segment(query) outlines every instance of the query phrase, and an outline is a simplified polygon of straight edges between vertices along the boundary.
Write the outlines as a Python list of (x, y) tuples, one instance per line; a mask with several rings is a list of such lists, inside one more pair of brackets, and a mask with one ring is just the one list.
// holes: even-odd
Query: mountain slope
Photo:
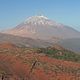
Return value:
[[(3, 80), (80, 80), (80, 58), (78, 59), (79, 61), (76, 60), (76, 61), (74, 61), (72, 62), (72, 59), (74, 59), (75, 60), (74, 58), (77, 58), (74, 56), (71, 57), (72, 54), (69, 54), (67, 55), (67, 52), (66, 52), (66, 55), (62, 54), (65, 56), (67, 55), (67, 58), (63, 59), (61, 58), (63, 60), (52, 58), (44, 54), (44, 53), (37, 53), (37, 52), (34, 52), (34, 50), (32, 51), (32, 49), (31, 50), (29, 48), (19, 48), (18, 51), (17, 50), (11, 50), (11, 49), (6, 51), (6, 49), (0, 50), (0, 80), (2, 80), (2, 76), (3, 76)], [(59, 58), (60, 55), (57, 55), (58, 57)], [(71, 57), (71, 60), (68, 59)], [(51, 51), (52, 49), (49, 49)], [(71, 55), (68, 57), (68, 55)], [(52, 53), (54, 55), (54, 53)], [(66, 61), (65, 59), (67, 59)], [(79, 57), (80, 57), (80, 54)], [(60, 56), (63, 57), (63, 56)], [(47, 54), (49, 54), (47, 53)], [(53, 51), (54, 52), (54, 51)], [(56, 54), (56, 53), (55, 53)], [(51, 54), (50, 54), (51, 55)], [(77, 54), (76, 55), (77, 55)]]
[(6, 31), (4, 33), (15, 35), (21, 36), (24, 37), (28, 37), (36, 39), (46, 40), (49, 41), (54, 41), (52, 42), (57, 41), (63, 39), (73, 38), (77, 38), (80, 37), (80, 32), (77, 31), (69, 27), (64, 25), (51, 20), (46, 17), (42, 16), (33, 16), (31, 17), (30, 17), (26, 20), (14, 28)]
[(18, 46), (25, 47), (23, 46), (30, 47), (46, 47), (51, 45), (52, 44), (41, 40), (36, 40), (38, 39), (34, 40), (36, 39), (27, 38), (16, 36), (11, 35), (7, 34), (0, 33), (0, 43), (2, 43), (7, 42), (8, 44), (8, 42), (13, 43)]
[(66, 48), (75, 52), (80, 53), (80, 38), (74, 38), (70, 39), (65, 39), (59, 42), (59, 44)]

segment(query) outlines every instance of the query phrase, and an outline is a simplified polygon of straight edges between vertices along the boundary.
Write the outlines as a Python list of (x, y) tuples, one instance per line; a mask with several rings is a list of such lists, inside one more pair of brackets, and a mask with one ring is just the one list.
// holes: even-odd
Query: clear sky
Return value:
[(60, 23), (62, 23), (66, 25), (68, 25), (80, 31), (80, 0), (0, 0), (0, 30), (1, 30), (14, 27), (26, 19), (27, 17), (37, 15), (41, 13), (42, 14), (45, 16), (47, 16), (47, 17)]

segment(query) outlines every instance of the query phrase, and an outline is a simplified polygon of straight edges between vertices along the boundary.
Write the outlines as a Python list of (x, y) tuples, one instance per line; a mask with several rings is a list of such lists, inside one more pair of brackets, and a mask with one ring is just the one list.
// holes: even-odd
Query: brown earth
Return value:
[(0, 43), (0, 48), (10, 49), (14, 49), (18, 47), (17, 46), (9, 42), (2, 42), (4, 43)]
[[(15, 49), (13, 52), (8, 51), (10, 52), (6, 52), (5, 50), (2, 52), (0, 52), (0, 80), (1, 80), (3, 79), (1, 79), (3, 74), (4, 78), (3, 80), (79, 80), (80, 80), (80, 63), (73, 62), (69, 61), (59, 60), (52, 58), (49, 57), (44, 54), (39, 54), (35, 52), (34, 52), (31, 50), (27, 50), (21, 49), (19, 48), (16, 53)], [(4, 43), (3, 48), (14, 48), (16, 47), (11, 44), (5, 44)], [(8, 46), (5, 46), (6, 45)]]

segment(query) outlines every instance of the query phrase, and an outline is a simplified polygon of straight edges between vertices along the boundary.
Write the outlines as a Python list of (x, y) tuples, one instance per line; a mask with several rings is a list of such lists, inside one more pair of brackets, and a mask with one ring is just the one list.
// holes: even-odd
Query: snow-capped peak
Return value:
[(30, 17), (26, 20), (24, 21), (26, 22), (34, 20), (40, 20), (44, 19), (47, 20), (48, 18), (42, 15), (38, 15), (40, 16), (34, 16)]
[(34, 16), (30, 17), (26, 20), (25, 21), (24, 23), (26, 24), (37, 25), (52, 25), (52, 21), (48, 21), (50, 20), (46, 17), (41, 15), (39, 16)]
[(47, 26), (45, 25), (50, 26), (62, 27), (63, 25), (54, 21), (49, 19), (46, 17), (42, 15), (38, 15), (40, 16), (33, 16), (28, 18), (24, 21), (24, 25), (25, 24), (36, 26), (40, 25)]

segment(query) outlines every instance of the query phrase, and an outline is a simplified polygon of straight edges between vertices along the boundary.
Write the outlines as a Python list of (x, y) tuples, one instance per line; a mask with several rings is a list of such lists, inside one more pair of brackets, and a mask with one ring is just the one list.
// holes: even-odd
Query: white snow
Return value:
[(50, 26), (63, 27), (63, 25), (59, 23), (57, 23), (54, 21), (50, 20), (46, 17), (41, 15), (42, 16), (35, 16), (29, 17), (26, 21), (25, 19), (24, 24), (28, 24), (37, 26), (38, 25), (46, 25)]

